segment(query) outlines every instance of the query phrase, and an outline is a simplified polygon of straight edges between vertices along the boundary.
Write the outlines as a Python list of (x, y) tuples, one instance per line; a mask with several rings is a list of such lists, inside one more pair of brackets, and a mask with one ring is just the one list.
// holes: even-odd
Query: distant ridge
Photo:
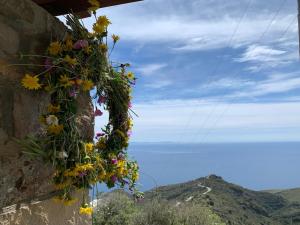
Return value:
[(289, 224), (300, 225), (300, 188), (287, 190), (269, 191), (253, 191), (225, 181), (220, 176), (214, 175), (209, 175), (209, 176), (190, 181), (185, 183), (163, 186), (151, 190), (145, 193), (145, 198), (147, 199), (160, 198), (168, 200), (178, 206), (187, 202), (191, 202), (200, 203), (208, 206), (226, 222), (226, 224), (233, 225), (291, 225)]

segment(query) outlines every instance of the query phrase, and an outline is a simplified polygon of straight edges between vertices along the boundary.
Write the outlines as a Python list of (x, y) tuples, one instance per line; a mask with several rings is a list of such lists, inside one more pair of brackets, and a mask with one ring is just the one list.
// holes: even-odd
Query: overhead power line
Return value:
[[(243, 11), (242, 15), (239, 19), (231, 35), (227, 44), (226, 43), (226, 47), (230, 47), (233, 43), (234, 38), (236, 34), (237, 34), (241, 24), (248, 12), (253, 2), (253, 0), (249, 0), (246, 6), (244, 11)], [(222, 64), (222, 62), (223, 61), (219, 60), (216, 65), (212, 71), (209, 76), (209, 79), (205, 82), (209, 82), (208, 83), (212, 81), (216, 74)], [(196, 105), (187, 122), (184, 129), (182, 130), (187, 130), (188, 126), (189, 127), (192, 120), (193, 116), (196, 112), (198, 110), (199, 106)]]
[[(273, 15), (271, 19), (262, 33), (254, 43), (260, 43), (263, 39), (267, 33), (274, 22), (279, 13), (287, 2), (287, 0), (282, 0), (281, 5), (280, 3), (277, 9)], [(214, 105), (211, 109), (208, 115), (201, 125), (200, 128), (200, 130), (204, 128), (215, 112), (217, 108), (220, 104), (223, 98), (221, 95), (221, 97), (217, 99), (216, 103)], [(199, 132), (198, 132), (193, 139), (195, 140), (198, 138)], [(253, 49), (253, 51), (257, 49), (259, 45), (255, 45)], [(240, 73), (236, 73), (232, 78), (236, 78), (239, 74)]]
[[(203, 137), (200, 143), (205, 143), (205, 140), (214, 129), (216, 128), (217, 124), (221, 119), (226, 114), (229, 109), (231, 105), (235, 103), (237, 99), (237, 97), (235, 97), (231, 102), (226, 105), (223, 111), (219, 115), (213, 124), (210, 129), (209, 128)], [(282, 34), (280, 38), (283, 38), (287, 33), (293, 24), (295, 24), (297, 17), (295, 17), (288, 26)], [(264, 58), (265, 60), (271, 54), (266, 54)], [(260, 71), (263, 67), (263, 65), (259, 67), (258, 71)]]

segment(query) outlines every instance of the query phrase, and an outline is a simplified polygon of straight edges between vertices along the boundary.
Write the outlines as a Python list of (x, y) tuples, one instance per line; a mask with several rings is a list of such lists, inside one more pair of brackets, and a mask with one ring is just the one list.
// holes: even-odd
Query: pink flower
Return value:
[(101, 133), (103, 132), (99, 133), (96, 133), (96, 138), (97, 138), (101, 137), (105, 135), (105, 133)]
[(132, 104), (133, 103), (129, 102), (128, 107), (131, 108), (132, 108)]
[(118, 176), (114, 175), (111, 177), (111, 180), (114, 184), (117, 180), (117, 177)]
[(78, 40), (73, 46), (73, 48), (78, 50), (79, 49), (85, 48), (88, 47), (88, 41), (86, 40)]
[(79, 93), (75, 90), (77, 89), (71, 89), (73, 90), (69, 91), (69, 96), (72, 97), (76, 98), (78, 94)]
[(115, 158), (111, 160), (111, 163), (115, 165), (116, 164), (118, 163), (118, 160)]
[(103, 112), (99, 109), (97, 107), (94, 113), (94, 116), (102, 116), (103, 114)]
[(99, 103), (97, 104), (101, 104), (106, 102), (106, 98), (107, 97), (101, 96), (99, 97), (97, 102)]
[(131, 137), (132, 133), (132, 131), (130, 129), (127, 133), (128, 137)]

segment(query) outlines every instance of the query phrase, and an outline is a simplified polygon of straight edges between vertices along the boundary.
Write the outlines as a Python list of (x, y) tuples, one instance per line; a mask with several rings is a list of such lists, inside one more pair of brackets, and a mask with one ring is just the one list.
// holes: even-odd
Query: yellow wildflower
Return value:
[(84, 52), (87, 54), (89, 54), (93, 51), (92, 50), (91, 46), (88, 46), (84, 48)]
[(95, 33), (100, 34), (106, 31), (107, 28), (110, 23), (111, 25), (111, 23), (107, 17), (105, 16), (99, 16), (96, 23), (93, 25), (93, 29)]
[(85, 143), (85, 150), (88, 152), (92, 152), (94, 147), (94, 144), (92, 143)]
[(82, 83), (82, 87), (83, 91), (89, 91), (93, 88), (94, 84), (91, 80), (84, 80)]
[(64, 50), (69, 51), (71, 51), (73, 48), (73, 42), (70, 36), (69, 35), (66, 39), (64, 47)]
[(101, 51), (101, 52), (106, 53), (108, 49), (107, 45), (102, 43), (102, 44), (99, 45), (99, 47)]
[(76, 85), (81, 85), (83, 82), (83, 80), (81, 79), (76, 79), (75, 82)]
[(48, 132), (53, 134), (58, 135), (63, 129), (63, 125), (50, 125), (48, 128)]
[(120, 40), (120, 37), (117, 35), (114, 34), (110, 37), (112, 37), (114, 43), (115, 43)]
[(76, 177), (78, 174), (78, 172), (74, 170), (69, 170), (71, 169), (67, 170), (64, 172), (64, 176), (69, 177)]
[(125, 160), (119, 160), (117, 164), (117, 171), (119, 176), (126, 176), (128, 174), (127, 165)]
[(66, 55), (64, 59), (64, 61), (71, 65), (76, 65), (77, 63), (77, 59), (76, 58), (72, 58), (68, 55)]
[(106, 173), (103, 169), (100, 173), (99, 171), (98, 177), (99, 181), (104, 181), (106, 178)]
[(59, 80), (60, 84), (66, 88), (73, 85), (74, 83), (74, 82), (70, 80), (66, 74), (62, 75), (61, 75)]
[(109, 27), (107, 26), (111, 24), (111, 23), (107, 17), (105, 16), (99, 16), (96, 23), (101, 26), (105, 27)]
[(100, 149), (101, 150), (105, 149), (106, 147), (106, 142), (105, 138), (101, 138), (96, 144), (96, 148)]
[(105, 27), (101, 27), (101, 26), (95, 23), (93, 26), (93, 30), (96, 34), (100, 34), (104, 32), (105, 32), (106, 28)]
[(40, 88), (41, 88), (41, 84), (39, 84), (39, 80), (38, 76), (33, 76), (29, 74), (25, 74), (25, 76), (22, 80), (22, 83), (23, 87), (24, 87), (30, 90), (36, 90)]
[(82, 214), (91, 215), (93, 211), (93, 208), (91, 207), (80, 207), (79, 213)]
[(58, 113), (60, 110), (60, 105), (54, 106), (56, 105), (49, 104), (48, 107), (48, 112), (51, 113)]
[(133, 126), (133, 120), (132, 119), (128, 119), (127, 122), (127, 124), (130, 130)]
[(50, 54), (55, 56), (56, 55), (57, 55), (62, 52), (62, 47), (60, 42), (56, 41), (57, 42), (52, 42), (49, 47), (48, 50)]
[(132, 72), (128, 72), (127, 77), (130, 79), (134, 79), (134, 74)]
[(100, 9), (100, 2), (99, 4), (98, 0), (88, 0), (88, 1), (91, 6), (91, 7), (88, 8), (89, 11), (96, 11), (99, 7)]
[(139, 173), (136, 171), (134, 171), (132, 175), (132, 179), (134, 183), (135, 182), (139, 179)]

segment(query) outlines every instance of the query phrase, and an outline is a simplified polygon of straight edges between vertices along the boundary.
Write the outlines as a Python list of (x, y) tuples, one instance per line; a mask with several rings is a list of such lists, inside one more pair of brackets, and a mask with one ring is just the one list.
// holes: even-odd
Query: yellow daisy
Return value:
[(76, 58), (72, 58), (68, 55), (66, 55), (64, 59), (64, 61), (71, 65), (76, 65), (77, 63), (77, 59)]
[(92, 152), (93, 150), (94, 144), (92, 143), (85, 143), (85, 148), (87, 152)]
[(134, 79), (134, 74), (132, 72), (128, 72), (127, 77), (130, 79)]
[(79, 213), (82, 214), (91, 215), (93, 211), (93, 208), (91, 207), (80, 207)]
[(63, 129), (63, 125), (50, 125), (48, 128), (48, 132), (52, 134), (58, 135)]
[(68, 38), (67, 38), (65, 42), (64, 49), (67, 51), (71, 51), (73, 48), (73, 43), (72, 39)]
[(99, 16), (96, 23), (101, 26), (106, 27), (108, 27), (111, 23), (109, 19), (105, 16)]
[(33, 76), (29, 74), (25, 74), (25, 76), (22, 80), (22, 83), (23, 87), (24, 87), (30, 90), (36, 90), (41, 88), (41, 84), (39, 84), (39, 80), (38, 76)]
[(60, 110), (60, 105), (54, 106), (56, 105), (49, 104), (48, 107), (48, 112), (51, 113), (58, 113)]
[(74, 82), (70, 80), (66, 74), (62, 75), (61, 75), (59, 80), (60, 84), (66, 88), (73, 85), (74, 83)]
[(52, 42), (49, 47), (48, 50), (51, 55), (55, 55), (54, 56), (59, 54), (60, 52), (61, 54), (62, 48), (61, 43), (56, 41), (57, 42)]
[(94, 84), (91, 80), (84, 80), (82, 83), (82, 87), (83, 91), (89, 91), (93, 88)]
[(114, 34), (110, 37), (112, 37), (114, 43), (115, 43), (120, 40), (120, 37), (117, 35)]

